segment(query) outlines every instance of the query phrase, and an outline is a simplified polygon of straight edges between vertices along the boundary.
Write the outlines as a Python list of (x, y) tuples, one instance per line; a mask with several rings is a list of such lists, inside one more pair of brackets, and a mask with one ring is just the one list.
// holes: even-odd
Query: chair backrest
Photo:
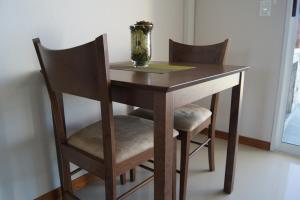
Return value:
[(173, 41), (170, 38), (169, 43), (169, 62), (172, 63), (187, 63), (208, 64), (223, 64), (226, 51), (228, 42), (228, 39), (221, 43), (210, 45), (205, 46), (201, 46), (189, 45), (180, 43)]
[(32, 40), (33, 41), (43, 74), (49, 94), (51, 102), (55, 133), (62, 143), (66, 143), (66, 132), (64, 114), (62, 93), (66, 93), (95, 100), (101, 101), (101, 111), (103, 134), (104, 158), (113, 161), (115, 148), (114, 143), (115, 138), (112, 108), (111, 89), (111, 83), (109, 73), (109, 66), (106, 34), (100, 36), (93, 41), (73, 48), (61, 50), (51, 50), (44, 47), (38, 38)]
[(59, 50), (51, 50), (43, 47), (38, 38), (33, 40), (41, 66), (43, 74), (45, 75), (46, 80), (53, 91), (72, 94), (78, 96), (89, 98), (101, 101), (103, 93), (108, 93), (103, 88), (103, 84), (108, 81), (109, 83), (109, 74), (106, 73), (108, 67), (108, 60), (106, 40), (106, 35), (102, 35), (94, 41), (69, 49)]

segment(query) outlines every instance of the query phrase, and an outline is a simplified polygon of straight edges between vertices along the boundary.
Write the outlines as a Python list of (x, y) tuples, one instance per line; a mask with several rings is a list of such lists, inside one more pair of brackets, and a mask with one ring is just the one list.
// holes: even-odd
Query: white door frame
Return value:
[[(294, 47), (296, 43), (296, 39), (297, 29), (296, 29), (298, 22), (298, 9), (297, 10), (297, 16), (293, 18), (291, 17), (292, 13), (293, 0), (287, 0), (287, 7), (285, 23), (285, 29), (283, 46), (282, 53), (282, 59), (280, 72), (280, 76), (277, 94), (277, 99), (275, 111), (273, 128), (271, 144), (271, 150), (276, 151), (282, 151), (287, 153), (296, 155), (300, 155), (300, 147), (288, 144), (282, 142), (282, 138), (285, 119), (287, 102), (288, 96), (289, 81), (291, 76), (292, 64), (293, 57)], [(298, 1), (298, 8), (299, 8), (299, 0)]]
[(184, 0), (184, 16), (183, 23), (184, 21), (183, 28), (184, 28), (183, 33), (184, 40), (182, 41), (186, 44), (188, 44), (193, 45), (194, 43), (195, 19), (195, 10), (196, 4), (195, 0)]

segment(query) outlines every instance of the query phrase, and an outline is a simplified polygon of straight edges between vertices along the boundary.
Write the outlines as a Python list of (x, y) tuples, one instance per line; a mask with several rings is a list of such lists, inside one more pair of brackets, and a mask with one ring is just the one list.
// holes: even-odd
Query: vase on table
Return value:
[(146, 67), (148, 66), (151, 59), (151, 55), (152, 51), (151, 46), (151, 32), (153, 28), (153, 24), (151, 22), (141, 21), (140, 21), (130, 27), (131, 33), (131, 59), (135, 67)]

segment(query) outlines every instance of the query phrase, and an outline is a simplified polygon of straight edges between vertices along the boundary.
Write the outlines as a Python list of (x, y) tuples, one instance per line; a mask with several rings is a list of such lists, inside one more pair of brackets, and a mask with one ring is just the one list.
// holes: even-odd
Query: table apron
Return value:
[(143, 89), (137, 88), (126, 87), (118, 86), (112, 86), (112, 101), (122, 103), (128, 105), (135, 106), (148, 109), (153, 109), (154, 95), (154, 91), (150, 90)]
[[(195, 85), (180, 89), (179, 90), (171, 91), (173, 93), (174, 109), (196, 101), (230, 88), (231, 88), (239, 84), (240, 78), (240, 73), (234, 74), (212, 80)], [(153, 110), (153, 106), (154, 98), (155, 91), (137, 88), (117, 86), (113, 85), (112, 88), (112, 101), (122, 103), (124, 104)]]
[(177, 108), (188, 104), (204, 98), (206, 97), (220, 92), (233, 87), (239, 84), (240, 78), (240, 73), (236, 73), (231, 75), (216, 79), (199, 84), (195, 85), (189, 87), (174, 91), (173, 93), (174, 103), (174, 108)]

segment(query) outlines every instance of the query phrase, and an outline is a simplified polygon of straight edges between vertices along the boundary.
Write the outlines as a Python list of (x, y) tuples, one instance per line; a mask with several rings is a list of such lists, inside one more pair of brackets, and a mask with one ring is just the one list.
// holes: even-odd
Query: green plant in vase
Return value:
[(138, 22), (132, 26), (130, 26), (131, 34), (131, 58), (135, 66), (140, 67), (147, 67), (151, 59), (151, 33), (153, 26), (152, 22), (141, 21), (139, 22)]

